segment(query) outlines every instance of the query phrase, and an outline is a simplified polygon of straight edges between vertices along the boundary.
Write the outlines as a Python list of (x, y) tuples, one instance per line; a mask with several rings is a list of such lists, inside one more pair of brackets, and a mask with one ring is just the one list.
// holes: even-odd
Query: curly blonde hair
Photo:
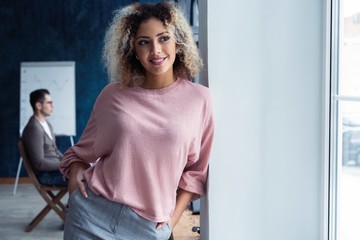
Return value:
[(192, 80), (202, 67), (202, 63), (197, 46), (194, 40), (192, 31), (187, 21), (178, 7), (172, 2), (163, 2), (154, 4), (148, 3), (134, 3), (116, 11), (113, 19), (109, 27), (105, 36), (102, 56), (104, 64), (107, 69), (108, 75), (111, 82), (118, 82), (123, 86), (130, 86), (139, 85), (144, 81), (145, 75), (145, 70), (141, 64), (136, 58), (133, 42), (136, 34), (141, 23), (151, 18), (159, 19), (168, 28), (172, 29), (175, 39), (177, 51), (176, 58), (173, 67), (175, 76), (186, 79)]

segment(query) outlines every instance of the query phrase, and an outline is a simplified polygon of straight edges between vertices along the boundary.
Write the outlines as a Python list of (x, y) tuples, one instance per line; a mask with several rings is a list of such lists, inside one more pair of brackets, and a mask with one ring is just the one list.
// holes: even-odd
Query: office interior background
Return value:
[[(208, 193), (201, 203), (201, 239), (296, 240), (360, 240), (360, 233), (356, 225), (360, 220), (360, 172), (359, 138), (360, 92), (359, 68), (360, 58), (360, 0), (276, 0), (272, 1), (260, 0), (247, 1), (243, 0), (205, 1), (199, 0), (199, 45), (206, 67), (199, 77), (200, 82), (209, 86), (214, 96), (216, 128), (213, 152), (209, 172)], [(20, 63), (36, 61), (76, 61), (76, 131), (75, 142), (81, 135), (97, 95), (108, 81), (100, 60), (103, 37), (113, 10), (132, 1), (85, 1), (5, 0), (0, 2), (0, 28), (1, 90), (0, 99), (2, 112), (0, 116), (0, 181), (15, 178), (19, 160), (17, 141), (19, 137)], [(69, 137), (60, 136), (56, 139), (64, 152), (70, 144)], [(21, 170), (21, 177), (26, 177), (25, 171)]]

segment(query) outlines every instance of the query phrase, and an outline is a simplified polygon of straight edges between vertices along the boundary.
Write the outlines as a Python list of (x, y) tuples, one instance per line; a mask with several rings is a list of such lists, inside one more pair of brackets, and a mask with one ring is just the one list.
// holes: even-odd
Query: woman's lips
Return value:
[(150, 61), (151, 63), (155, 65), (160, 65), (164, 63), (162, 62), (164, 62), (166, 58), (165, 57), (163, 58), (152, 58)]

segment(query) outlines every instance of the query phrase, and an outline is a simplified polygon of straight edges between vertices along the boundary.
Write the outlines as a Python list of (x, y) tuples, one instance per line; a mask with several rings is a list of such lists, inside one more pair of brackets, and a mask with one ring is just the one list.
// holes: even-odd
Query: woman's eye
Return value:
[(164, 36), (160, 38), (161, 43), (162, 42), (165, 42), (169, 40), (171, 38), (168, 36)]
[(141, 45), (145, 45), (149, 42), (145, 40), (140, 40), (139, 42), (138, 40), (138, 45), (143, 46)]

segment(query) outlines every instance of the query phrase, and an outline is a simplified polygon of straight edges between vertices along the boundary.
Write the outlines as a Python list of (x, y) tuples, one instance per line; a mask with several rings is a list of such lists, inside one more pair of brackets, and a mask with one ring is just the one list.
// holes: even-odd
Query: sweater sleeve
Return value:
[(40, 125), (38, 126), (33, 124), (28, 126), (22, 137), (28, 156), (32, 163), (34, 167), (37, 171), (54, 171), (59, 169), (60, 159), (56, 157), (45, 157), (44, 144), (44, 132)]
[(94, 150), (94, 146), (96, 138), (97, 126), (94, 110), (93, 110), (90, 117), (86, 127), (80, 139), (74, 146), (69, 148), (64, 154), (63, 159), (60, 164), (60, 170), (66, 178), (69, 176), (69, 172), (70, 166), (73, 162), (80, 162), (89, 163), (89, 168), (97, 159)]
[(199, 149), (194, 151), (197, 152), (198, 158), (194, 160), (189, 160), (191, 158), (190, 156), (186, 165), (180, 180), (179, 187), (184, 190), (194, 193), (193, 200), (201, 197), (205, 194), (206, 190), (206, 185), (208, 173), (208, 166), (213, 139), (214, 131), (214, 123), (212, 105), (210, 99), (209, 99), (205, 113), (203, 128), (200, 131), (200, 143), (198, 147), (194, 147)]

